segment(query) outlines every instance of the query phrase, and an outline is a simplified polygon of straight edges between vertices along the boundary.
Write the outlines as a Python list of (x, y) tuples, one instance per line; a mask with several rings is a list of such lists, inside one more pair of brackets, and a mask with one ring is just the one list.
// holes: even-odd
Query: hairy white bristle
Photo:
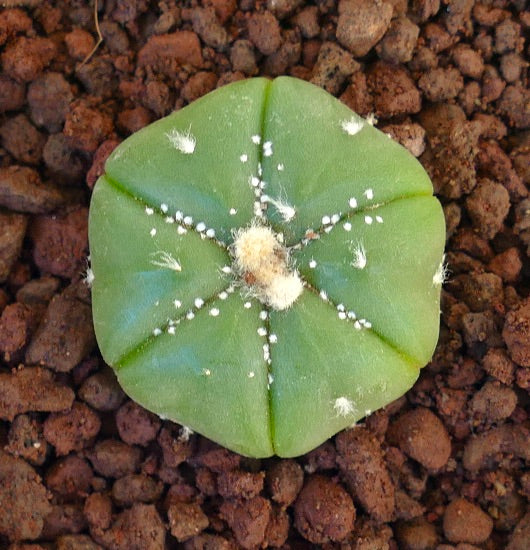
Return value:
[(155, 257), (155, 259), (151, 261), (151, 264), (160, 267), (180, 272), (182, 269), (180, 262), (171, 255), (171, 253), (164, 251), (158, 251), (150, 255)]
[(189, 130), (185, 132), (182, 132), (176, 129), (173, 129), (165, 134), (167, 138), (175, 149), (179, 151), (184, 154), (192, 154), (195, 150), (196, 145), (196, 141), (195, 137), (191, 134)]
[(156, 228), (152, 228), (150, 231), (150, 236), (153, 237), (155, 236), (157, 232)]
[(150, 207), (146, 206), (145, 209), (146, 214), (149, 216), (154, 214), (154, 209)]
[(357, 269), (365, 269), (367, 262), (366, 252), (364, 247), (362, 243), (360, 243), (353, 249), (353, 260), (351, 263), (352, 266)]
[(449, 272), (447, 265), (445, 262), (445, 254), (439, 264), (433, 277), (433, 286), (440, 286), (444, 284), (448, 278)]
[(352, 228), (352, 224), (349, 222), (345, 222), (343, 225), (344, 230), (350, 232)]
[(243, 154), (239, 156), (241, 163), (246, 163), (248, 160), (248, 156), (247, 154)]
[(368, 200), (372, 200), (374, 196), (374, 193), (372, 189), (370, 188), (369, 188), (365, 190), (363, 194), (365, 195)]
[(352, 401), (346, 397), (343, 396), (336, 399), (333, 407), (337, 414), (337, 416), (341, 416), (345, 417), (355, 412), (355, 407)]
[(290, 205), (286, 202), (272, 198), (267, 195), (263, 195), (261, 198), (261, 202), (268, 203), (272, 204), (277, 210), (283, 219), (286, 223), (290, 222), (296, 215), (296, 211), (294, 207)]
[(259, 135), (253, 135), (251, 138), (252, 142), (255, 144), (259, 145), (261, 142), (261, 136)]
[(349, 135), (354, 135), (358, 133), (364, 126), (363, 121), (353, 117), (349, 119), (341, 121), (341, 127), (343, 131)]

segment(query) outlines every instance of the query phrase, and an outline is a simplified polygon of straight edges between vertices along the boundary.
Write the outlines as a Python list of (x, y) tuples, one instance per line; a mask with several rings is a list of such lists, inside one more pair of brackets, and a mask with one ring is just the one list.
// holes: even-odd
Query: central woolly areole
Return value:
[(279, 311), (289, 308), (301, 294), (303, 289), (303, 284), (297, 272), (289, 269), (289, 256), (287, 248), (281, 244), (276, 234), (267, 226), (253, 225), (247, 228), (238, 230), (235, 235), (234, 243), (231, 247), (237, 273), (248, 288), (251, 295), (256, 297), (263, 303)]

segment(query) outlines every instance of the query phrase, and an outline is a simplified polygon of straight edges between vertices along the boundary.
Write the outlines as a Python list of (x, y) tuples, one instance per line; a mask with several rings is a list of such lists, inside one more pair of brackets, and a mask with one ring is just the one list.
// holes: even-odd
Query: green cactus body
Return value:
[(441, 276), (445, 229), (440, 203), (432, 196), (432, 185), (419, 163), (405, 150), (322, 90), (297, 79), (282, 77), (271, 81), (259, 78), (230, 84), (136, 133), (117, 148), (106, 163), (106, 173), (97, 182), (92, 197), (89, 232), (93, 275), (92, 299), (95, 330), (103, 357), (115, 370), (123, 388), (136, 402), (164, 417), (180, 423), (241, 454), (255, 457), (300, 455), (408, 391), (433, 352), (438, 336)]

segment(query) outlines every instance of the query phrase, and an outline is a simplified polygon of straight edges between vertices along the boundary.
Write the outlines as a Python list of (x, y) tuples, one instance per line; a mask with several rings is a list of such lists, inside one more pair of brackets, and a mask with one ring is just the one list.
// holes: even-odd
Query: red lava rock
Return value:
[(519, 306), (507, 313), (505, 322), (502, 334), (507, 346), (509, 354), (512, 360), (519, 365), (526, 367), (530, 367), (530, 300), (527, 300)]
[(459, 32), (463, 32), (467, 34), (473, 31), (470, 17), (474, 2), (471, 0), (460, 0), (454, 2), (450, 10), (445, 10), (443, 17), (444, 22), (449, 34), (454, 35)]
[(519, 250), (515, 247), (511, 247), (493, 258), (487, 266), (488, 270), (494, 273), (503, 279), (504, 282), (512, 283), (518, 280), (523, 266)]
[(521, 426), (506, 425), (492, 429), (468, 440), (465, 446), (462, 461), (464, 468), (471, 471), (476, 471), (487, 467), (491, 462), (495, 463), (499, 458), (499, 453), (513, 454), (526, 460), (530, 458), (530, 449), (528, 445), (528, 440), (530, 433), (528, 429)]
[(28, 100), (31, 118), (37, 126), (44, 126), (50, 132), (57, 132), (61, 130), (67, 115), (70, 104), (74, 97), (70, 85), (60, 73), (53, 72), (49, 72), (40, 76), (29, 85), (28, 92)]
[(68, 287), (62, 294), (54, 296), (48, 307), (42, 321), (26, 351), (26, 362), (45, 365), (59, 372), (68, 372), (91, 352), (95, 344), (95, 338), (91, 318), (91, 308), (82, 298), (79, 294), (79, 285), (85, 283), (79, 283)]
[(478, 52), (466, 44), (457, 44), (452, 51), (452, 56), (453, 60), (463, 76), (470, 77), (474, 79), (479, 79), (484, 69), (484, 63), (482, 58)]
[(164, 488), (163, 483), (143, 474), (129, 474), (116, 480), (113, 485), (112, 490), (112, 497), (115, 503), (120, 506), (130, 506), (137, 502), (149, 503), (154, 502), (160, 498)]
[(86, 176), (86, 181), (89, 188), (92, 189), (98, 179), (104, 172), (104, 165), (108, 157), (119, 144), (119, 142), (115, 140), (105, 140), (98, 148), (95, 153), (93, 159), (93, 163)]
[(216, 87), (217, 81), (217, 76), (211, 72), (201, 71), (192, 76), (184, 86), (181, 92), (182, 97), (188, 102), (191, 102), (211, 91)]
[(283, 36), (283, 41), (279, 49), (271, 55), (267, 57), (263, 66), (263, 71), (265, 75), (278, 76), (284, 74), (292, 67), (299, 62), (302, 50), (300, 36), (298, 32), (293, 30), (286, 30)]
[(414, 82), (405, 69), (382, 62), (377, 62), (372, 67), (368, 74), (367, 82), (369, 91), (370, 91), (374, 100), (375, 113), (378, 117), (387, 118), (398, 115), (416, 113), (420, 111), (421, 107), (421, 95)]
[(76, 60), (81, 61), (88, 57), (95, 45), (95, 40), (89, 32), (79, 28), (74, 28), (72, 31), (66, 34), (64, 39), (69, 55)]
[(318, 20), (318, 10), (317, 6), (307, 6), (293, 16), (292, 23), (299, 28), (303, 37), (309, 39), (317, 37), (320, 31), (320, 26)]
[(418, 81), (418, 85), (424, 93), (427, 99), (432, 102), (439, 102), (456, 97), (463, 88), (464, 84), (463, 79), (459, 71), (454, 68), (450, 67), (448, 68), (434, 68), (425, 73)]
[(42, 424), (37, 420), (29, 415), (23, 414), (19, 414), (13, 421), (10, 428), (8, 436), (8, 443), (4, 448), (5, 451), (16, 457), (20, 457), (34, 465), (42, 465), (46, 459), (48, 447), (42, 433)]
[(454, 40), (449, 33), (444, 30), (442, 26), (436, 23), (427, 23), (424, 27), (423, 32), (424, 38), (427, 44), (434, 53), (439, 53), (449, 48), (453, 44)]
[(47, 488), (51, 490), (56, 494), (69, 499), (78, 496), (82, 496), (90, 490), (93, 474), (92, 470), (86, 461), (75, 455), (71, 455), (55, 462), (46, 474), (45, 481)]
[(290, 521), (285, 509), (274, 506), (271, 509), (270, 519), (265, 532), (265, 541), (266, 547), (270, 547), (281, 548), (285, 543), (289, 535)]
[(89, 153), (95, 152), (100, 144), (111, 135), (113, 128), (113, 123), (111, 118), (106, 114), (99, 110), (90, 107), (82, 101), (71, 103), (69, 114), (67, 114), (63, 132), (73, 147)]
[(394, 511), (394, 487), (385, 464), (380, 444), (372, 434), (364, 428), (357, 427), (342, 432), (336, 437), (337, 457), (337, 464), (350, 492), (372, 518), (379, 522), (389, 521)]
[(211, 47), (222, 51), (227, 45), (229, 40), (227, 31), (220, 23), (213, 8), (201, 8), (197, 7), (192, 9), (191, 18), (193, 26), (193, 30), (197, 33), (204, 43)]
[(137, 445), (146, 446), (155, 439), (162, 423), (158, 417), (132, 401), (129, 401), (120, 407), (116, 414), (116, 423), (120, 437), (124, 442), (130, 445)]
[(197, 535), (207, 528), (209, 524), (208, 518), (203, 512), (199, 503), (195, 502), (188, 503), (180, 502), (171, 505), (168, 510), (168, 517), (171, 534), (180, 542), (185, 541)]
[(49, 415), (44, 424), (44, 436), (49, 443), (54, 446), (57, 456), (63, 456), (68, 454), (73, 451), (79, 451), (90, 444), (99, 431), (101, 426), (101, 422), (98, 416), (88, 407), (84, 403), (74, 402), (68, 412), (62, 413), (56, 413)]
[(340, 97), (340, 100), (353, 110), (362, 116), (366, 116), (373, 112), (373, 98), (369, 92), (365, 75), (361, 72), (355, 72), (350, 79), (351, 83)]
[(515, 50), (519, 52), (522, 48), (524, 42), (521, 35), (521, 26), (511, 19), (507, 18), (495, 27), (495, 46), (494, 46), (496, 53), (503, 53)]
[(397, 445), (403, 452), (430, 470), (437, 470), (446, 465), (451, 453), (451, 443), (446, 428), (436, 415), (428, 409), (420, 407), (405, 413), (390, 425), (387, 435), (390, 441)]
[(266, 477), (267, 486), (272, 499), (280, 505), (285, 508), (291, 505), (297, 497), (303, 485), (304, 474), (302, 469), (296, 461), (289, 459), (275, 462), (267, 472)]
[(45, 276), (38, 279), (33, 279), (27, 283), (17, 291), (16, 296), (17, 301), (29, 306), (47, 305), (58, 289), (60, 283), (57, 278), (49, 276)]
[(515, 364), (510, 359), (505, 351), (500, 348), (490, 348), (482, 360), (482, 366), (487, 373), (501, 382), (507, 384), (513, 383), (515, 368)]
[(266, 529), (269, 522), (271, 510), (271, 505), (269, 501), (261, 496), (257, 496), (252, 499), (244, 501), (232, 500), (227, 500), (223, 501), (220, 510), (221, 517), (226, 521), (234, 533), (236, 540), (243, 548), (248, 549), (259, 547), (264, 540)]
[(6, 121), (0, 128), (0, 135), (2, 139), (2, 144), (17, 161), (29, 164), (38, 164), (42, 158), (42, 153), (45, 141), (45, 137), (35, 128), (24, 114), (20, 114)]
[(152, 115), (147, 109), (141, 106), (139, 106), (132, 109), (127, 109), (120, 112), (118, 116), (117, 125), (125, 134), (131, 134), (148, 125), (152, 120)]
[(428, 548), (440, 548), (436, 546), (439, 540), (435, 525), (422, 518), (416, 518), (405, 522), (398, 523), (396, 530), (396, 538), (399, 543), (399, 548), (407, 549)]
[(109, 368), (105, 368), (86, 379), (78, 390), (78, 394), (80, 398), (93, 408), (100, 411), (112, 411), (118, 409), (125, 398), (125, 394), (119, 385), (113, 370)]
[(527, 108), (530, 92), (520, 86), (516, 86), (510, 85), (505, 88), (498, 103), (498, 110), (507, 120), (510, 125), (522, 129), (530, 127), (530, 115)]
[(79, 208), (70, 212), (64, 217), (51, 216), (35, 218), (29, 232), (34, 244), (34, 258), (37, 265), (42, 271), (67, 278), (72, 278), (84, 272), (86, 259), (86, 251), (88, 247), (88, 208)]
[(16, 361), (20, 357), (20, 353), (24, 348), (35, 331), (40, 319), (40, 311), (36, 308), (29, 307), (21, 303), (14, 303), (5, 307), (0, 318), (0, 352), (2, 352), (6, 362)]
[(225, 498), (236, 498), (249, 499), (258, 495), (263, 489), (265, 473), (263, 472), (254, 473), (237, 470), (220, 473), (217, 480), (218, 493)]
[(67, 199), (67, 195), (63, 193), (56, 187), (50, 184), (43, 184), (37, 172), (31, 168), (13, 165), (6, 168), (0, 168), (0, 205), (16, 211), (40, 214), (47, 213), (57, 209), (59, 206), (64, 205)]
[(281, 41), (281, 35), (279, 22), (270, 11), (264, 11), (266, 12), (253, 14), (248, 21), (248, 33), (249, 39), (263, 55), (269, 55), (273, 53), (280, 47)]
[(113, 548), (117, 550), (124, 550), (128, 549), (133, 550), (159, 550), (164, 547), (166, 532), (162, 521), (154, 505), (150, 505), (135, 503), (130, 509), (126, 510), (119, 514), (109, 529), (102, 533), (94, 536), (95, 540), (106, 548)]
[(383, 36), (390, 24), (393, 12), (392, 5), (386, 2), (378, 2), (375, 0), (341, 0), (339, 3), (339, 18), (337, 24), (336, 36), (338, 41), (356, 57), (361, 57), (368, 53), (371, 48), (376, 45)]
[(100, 550), (101, 546), (97, 545), (88, 535), (76, 534), (74, 535), (62, 535), (57, 538), (56, 545), (56, 550)]
[[(18, 258), (21, 250), (27, 226), (27, 217), (20, 214), (0, 212), (0, 282), (5, 282), (15, 262)], [(0, 340), (2, 340), (1, 331), (0, 332)]]
[(457, 498), (448, 505), (445, 511), (443, 519), (443, 527), (444, 533), (447, 539), (454, 543), (465, 542), (475, 544), (479, 544), (487, 540), (493, 528), (493, 522), (489, 515), (485, 513), (476, 505), (462, 498)]
[(330, 93), (338, 93), (341, 87), (348, 77), (358, 69), (359, 65), (348, 52), (341, 48), (336, 44), (332, 42), (324, 42), (319, 51), (317, 60), (314, 66), (311, 81), (314, 84), (323, 88)]
[(105, 45), (112, 53), (125, 54), (130, 46), (128, 35), (122, 27), (113, 21), (107, 20), (102, 20), (99, 25), (100, 29)]
[(4, 113), (8, 111), (13, 111), (21, 109), (23, 107), (25, 100), (25, 86), (11, 79), (4, 75), (0, 75), (0, 113)]
[(175, 425), (165, 425), (160, 431), (157, 438), (158, 443), (162, 449), (164, 462), (169, 467), (176, 467), (187, 459), (191, 455), (192, 451), (191, 443), (188, 436), (185, 431), (183, 433), (182, 429)]
[[(7, 40), (19, 33), (24, 33), (28, 31), (32, 28), (32, 21), (24, 11), (19, 9), (4, 9), (0, 14), (0, 43), (1, 45), (5, 44)], [(5, 6), (9, 2), (4, 2)]]
[(508, 418), (513, 412), (517, 404), (517, 395), (512, 389), (495, 382), (486, 382), (482, 388), (474, 395), (470, 402), (470, 409), (474, 416), (480, 419), (485, 419), (489, 422), (496, 422)]
[(466, 201), (466, 205), (468, 213), (475, 227), (484, 238), (488, 239), (492, 239), (500, 230), (507, 215), (510, 207), (510, 198), (508, 192), (503, 185), (494, 182), (488, 179), (481, 179), (471, 194)]
[(458, 107), (442, 104), (423, 110), (420, 116), (420, 122), (427, 134), (427, 144), (426, 149), (420, 160), (431, 178), (436, 192), (447, 198), (455, 199), (470, 192), (476, 184), (476, 173), (474, 163), (477, 150), (479, 130), (466, 120), (465, 114)]
[(95, 471), (106, 477), (119, 478), (137, 471), (140, 465), (142, 454), (141, 450), (137, 447), (129, 446), (122, 442), (111, 439), (107, 439), (98, 442), (87, 454), (92, 464)]
[(111, 525), (112, 517), (112, 502), (110, 498), (107, 494), (99, 493), (93, 493), (88, 495), (84, 504), (84, 513), (91, 527), (95, 528), (97, 530), (106, 530)]
[(258, 71), (256, 63), (256, 58), (252, 43), (248, 40), (236, 40), (232, 46), (230, 54), (230, 61), (234, 71), (240, 71), (250, 76), (255, 75)]
[(115, 74), (115, 69), (110, 59), (96, 57), (90, 59), (85, 63), (80, 65), (76, 71), (76, 76), (90, 95), (109, 99), (118, 87), (118, 81)]
[(500, 63), (500, 67), (501, 73), (505, 81), (509, 83), (516, 83), (520, 78), (523, 70), (525, 66), (525, 61), (521, 57), (521, 56), (515, 53), (507, 53), (501, 57)]
[(530, 539), (530, 511), (521, 519), (515, 528), (506, 547), (506, 550), (525, 550), (528, 544), (528, 540)]
[(175, 33), (159, 36), (152, 36), (138, 54), (138, 63), (140, 67), (150, 67), (159, 72), (169, 76), (175, 73), (180, 64), (187, 64), (198, 68), (203, 66), (203, 59), (200, 44), (198, 37), (194, 32), (186, 31), (180, 31)]
[(193, 457), (193, 465), (206, 467), (213, 472), (218, 473), (237, 469), (240, 466), (241, 456), (215, 444), (210, 442), (204, 442), (204, 448), (199, 449), (197, 453)]
[(376, 49), (379, 57), (384, 61), (395, 64), (400, 63), (406, 63), (412, 59), (413, 52), (416, 45), (419, 34), (419, 27), (411, 21), (406, 16), (401, 16), (392, 21), (382, 40), (377, 44)]
[(1, 56), (2, 65), (5, 73), (9, 76), (20, 82), (31, 82), (49, 65), (52, 60), (57, 54), (57, 49), (55, 44), (51, 39), (39, 37), (32, 38), (20, 37), (9, 44), (5, 49)]
[(418, 157), (425, 151), (425, 131), (418, 123), (406, 122), (402, 124), (391, 124), (383, 126), (381, 129), (384, 133), (390, 134), (391, 138), (397, 141), (416, 157)]
[(299, 533), (314, 544), (323, 544), (332, 541), (337, 542), (346, 538), (352, 530), (356, 512), (350, 496), (341, 486), (320, 475), (312, 475), (306, 481), (295, 503), (294, 510), (294, 524)]
[(43, 411), (47, 412), (60, 411), (70, 408), (75, 395), (71, 389), (55, 382), (53, 373), (49, 370), (37, 367), (25, 367), (10, 373), (0, 372), (0, 418), (11, 421), (19, 414), (31, 411)]
[(46, 490), (35, 470), (22, 459), (13, 457), (0, 450), (0, 508), (2, 512), (0, 516), (0, 533), (6, 536), (10, 541), (31, 540), (38, 538), (43, 528), (45, 517), (50, 513), (51, 508), (46, 495)]
[(43, 150), (43, 160), (47, 169), (47, 175), (55, 182), (61, 185), (72, 186), (80, 184), (84, 179), (84, 174), (87, 162), (82, 153), (73, 148), (69, 142), (68, 138), (61, 133), (57, 133), (49, 136)]

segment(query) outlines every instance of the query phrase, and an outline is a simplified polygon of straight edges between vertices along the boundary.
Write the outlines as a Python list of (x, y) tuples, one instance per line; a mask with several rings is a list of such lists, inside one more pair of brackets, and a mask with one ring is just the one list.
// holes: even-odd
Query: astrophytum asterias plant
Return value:
[(136, 133), (114, 150), (93, 192), (90, 214), (93, 316), (97, 338), (104, 359), (114, 368), (123, 388), (135, 401), (165, 418), (171, 419), (237, 452), (254, 457), (299, 455), (314, 448), (332, 435), (408, 391), (432, 355), (438, 336), (442, 259), (445, 231), (441, 205), (432, 195), (432, 185), (419, 163), (404, 149), (321, 89), (291, 77), (272, 80), (257, 78), (228, 85)]

